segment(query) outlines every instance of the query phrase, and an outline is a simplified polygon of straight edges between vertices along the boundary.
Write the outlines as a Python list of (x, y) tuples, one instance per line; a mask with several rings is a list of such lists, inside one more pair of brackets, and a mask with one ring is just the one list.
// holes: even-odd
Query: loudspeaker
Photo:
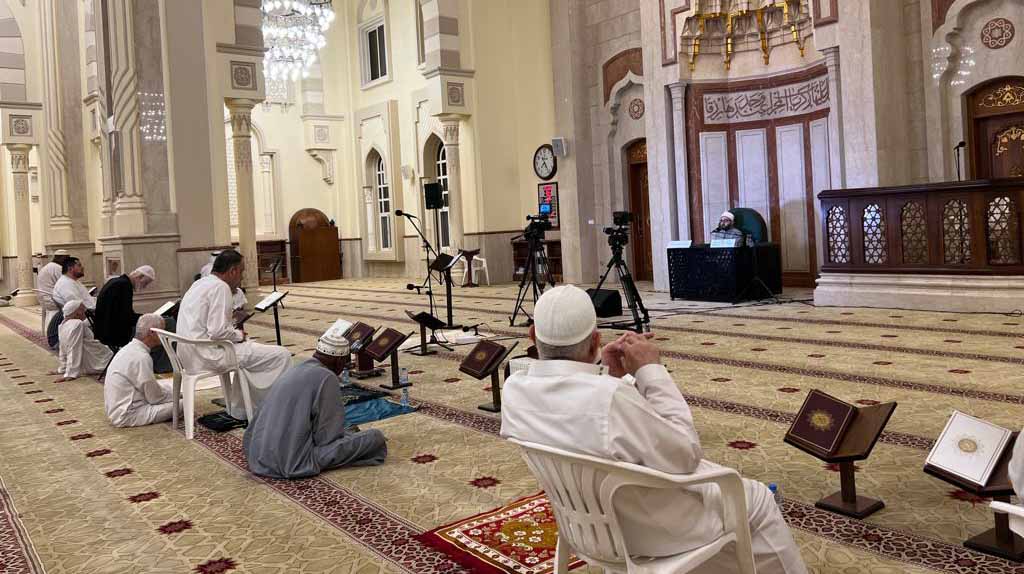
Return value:
[(587, 293), (591, 298), (594, 305), (597, 317), (603, 318), (616, 317), (622, 315), (622, 306), (620, 292), (616, 290), (603, 289), (596, 291), (596, 295), (594, 289), (587, 289)]
[(440, 184), (436, 183), (427, 183), (423, 186), (425, 198), (425, 205), (426, 209), (441, 209), (444, 207), (443, 202), (442, 190)]
[(551, 140), (552, 150), (555, 156), (560, 157), (566, 157), (568, 154), (568, 143), (565, 137), (556, 137)]

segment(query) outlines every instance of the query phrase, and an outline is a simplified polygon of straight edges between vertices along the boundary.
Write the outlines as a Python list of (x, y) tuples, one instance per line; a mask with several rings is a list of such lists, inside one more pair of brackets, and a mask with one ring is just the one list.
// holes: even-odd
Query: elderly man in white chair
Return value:
[[(641, 465), (672, 474), (687, 474), (717, 466), (704, 458), (689, 406), (660, 361), (660, 354), (647, 335), (628, 333), (602, 348), (594, 308), (588, 295), (575, 286), (559, 286), (544, 293), (537, 302), (529, 337), (535, 342), (540, 358), (528, 371), (512, 375), (503, 387), (501, 435), (597, 457)], [(685, 491), (636, 489), (619, 495), (616, 508), (630, 553), (639, 556), (668, 556), (688, 551), (713, 541), (723, 530), (719, 512), (721, 495), (717, 485), (704, 485)], [(768, 488), (761, 483), (744, 479), (755, 563), (759, 574), (803, 574), (807, 571), (794, 540)], [(695, 571), (706, 573), (733, 572), (737, 564), (728, 547)], [(604, 366), (595, 364), (600, 357)]]

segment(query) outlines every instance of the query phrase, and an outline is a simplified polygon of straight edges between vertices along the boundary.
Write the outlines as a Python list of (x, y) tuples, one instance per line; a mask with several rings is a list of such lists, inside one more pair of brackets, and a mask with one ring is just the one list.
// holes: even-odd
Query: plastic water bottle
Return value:
[(768, 486), (776, 503), (781, 506), (783, 499), (779, 486), (775, 483), (770, 483)]
[(401, 397), (400, 402), (402, 407), (409, 407), (409, 394), (408, 387), (403, 387), (401, 393)]
[(402, 387), (409, 384), (409, 376), (407, 367), (401, 367), (399, 374), (399, 383)]
[(347, 367), (343, 369), (341, 376), (341, 386), (346, 387), (350, 386), (350, 372)]

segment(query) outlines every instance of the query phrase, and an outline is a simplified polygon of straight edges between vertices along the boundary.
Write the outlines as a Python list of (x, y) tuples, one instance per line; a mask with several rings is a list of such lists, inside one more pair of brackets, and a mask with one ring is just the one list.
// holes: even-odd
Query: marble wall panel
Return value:
[(702, 179), (701, 178), (705, 240), (710, 240), (710, 231), (716, 228), (720, 214), (730, 207), (729, 196), (729, 162), (727, 132), (701, 132), (699, 136), (699, 145)]
[(783, 272), (806, 272), (810, 270), (807, 216), (806, 177), (804, 155), (804, 136), (803, 123), (776, 127), (776, 145), (781, 223), (781, 239)]
[(735, 142), (738, 179), (739, 207), (753, 208), (763, 215), (768, 226), (770, 236), (771, 222), (771, 213), (769, 207), (769, 184), (767, 136), (767, 130), (763, 128), (747, 130), (740, 130), (735, 133)]

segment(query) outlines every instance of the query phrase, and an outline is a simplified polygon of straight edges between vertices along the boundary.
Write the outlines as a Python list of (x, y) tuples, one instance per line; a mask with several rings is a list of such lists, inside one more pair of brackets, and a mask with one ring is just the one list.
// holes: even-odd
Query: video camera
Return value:
[(626, 211), (613, 212), (613, 223), (616, 227), (605, 227), (603, 231), (609, 238), (609, 245), (614, 248), (620, 248), (628, 244), (629, 238), (629, 226), (633, 220), (633, 214)]
[(523, 233), (523, 237), (529, 240), (543, 240), (546, 231), (553, 229), (549, 213), (543, 212), (535, 216), (529, 214), (526, 218), (529, 222)]

